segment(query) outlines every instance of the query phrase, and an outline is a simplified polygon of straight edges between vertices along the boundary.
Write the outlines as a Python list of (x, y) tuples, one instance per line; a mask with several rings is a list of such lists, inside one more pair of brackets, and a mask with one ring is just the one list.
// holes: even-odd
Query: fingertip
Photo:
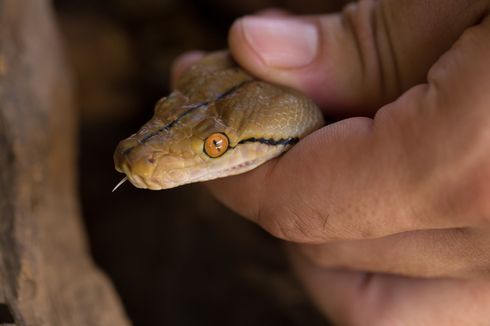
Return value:
[(301, 18), (290, 16), (270, 17), (246, 16), (235, 21), (229, 32), (229, 45), (231, 53), (240, 66), (258, 78), (274, 83), (297, 89), (310, 97), (322, 107), (331, 106), (332, 99), (329, 90), (333, 80), (331, 62), (324, 52), (323, 40), (320, 36), (320, 18)]
[(311, 64), (317, 56), (319, 51), (319, 33), (318, 26), (312, 21), (304, 19), (300, 19), (281, 16), (245, 16), (234, 23), (230, 31), (230, 46), (234, 54), (238, 54), (243, 51), (254, 55), (252, 59), (262, 61), (257, 63), (261, 63), (265, 65), (269, 68), (284, 69), (297, 69)]
[(260, 56), (256, 53), (248, 43), (247, 39), (245, 38), (243, 22), (247, 17), (243, 17), (238, 19), (234, 22), (230, 28), (228, 36), (228, 41), (229, 49), (233, 57), (238, 63), (239, 65), (255, 75), (259, 72), (261, 68), (265, 68), (263, 62), (261, 62)]
[(170, 73), (172, 89), (175, 88), (176, 82), (185, 71), (193, 64), (204, 56), (206, 52), (202, 51), (194, 50), (196, 51), (190, 51), (182, 54), (177, 57), (174, 61), (171, 67), (171, 73)]

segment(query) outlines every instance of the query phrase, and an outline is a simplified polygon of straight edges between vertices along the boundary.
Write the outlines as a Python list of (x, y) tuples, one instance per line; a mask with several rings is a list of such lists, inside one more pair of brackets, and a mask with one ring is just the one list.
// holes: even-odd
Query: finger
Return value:
[(341, 15), (333, 15), (298, 17), (265, 17), (247, 16), (236, 21), (230, 30), (229, 37), (230, 50), (237, 61), (254, 75), (266, 80), (300, 89), (332, 114), (351, 116), (355, 114), (370, 115), (380, 106), (394, 99), (403, 91), (416, 84), (424, 81), (427, 70), (437, 59), (461, 34), (465, 28), (474, 24), (480, 19), (487, 1), (474, 1), (470, 3), (462, 1), (425, 1), (399, 0), (376, 1), (368, 0), (348, 5)]
[(311, 295), (318, 308), (330, 318), (335, 324), (344, 325), (391, 325), (395, 324), (410, 325), (485, 325), (488, 321), (488, 307), (490, 303), (490, 283), (486, 280), (422, 279), (385, 275), (324, 269), (310, 264), (299, 255), (291, 255), (294, 267), (306, 289)]
[(202, 51), (191, 51), (183, 54), (178, 57), (173, 63), (171, 69), (171, 82), (172, 88), (175, 88), (175, 84), (178, 79), (191, 65), (200, 59), (206, 54)]
[(490, 160), (488, 148), (490, 141), (490, 116), (488, 112), (490, 76), (490, 20), (486, 19), (479, 25), (468, 30), (454, 46), (434, 65), (428, 76), (429, 83), (412, 88), (396, 101), (382, 108), (373, 119), (352, 118), (329, 125), (306, 137), (283, 156), (247, 174), (218, 180), (210, 184), (216, 195), (227, 205), (255, 221), (274, 235), (291, 241), (320, 243), (331, 240), (375, 238), (402, 232), (415, 230), (464, 227), (488, 222), (490, 215)]
[(322, 267), (337, 268), (344, 268), (352, 270), (360, 270), (375, 273), (385, 273), (415, 277), (446, 277), (479, 278), (487, 276), (490, 262), (488, 256), (490, 245), (487, 230), (471, 229), (430, 230), (402, 233), (378, 239), (351, 241), (339, 241), (321, 245), (290, 245), (290, 249), (298, 251), (315, 264)]

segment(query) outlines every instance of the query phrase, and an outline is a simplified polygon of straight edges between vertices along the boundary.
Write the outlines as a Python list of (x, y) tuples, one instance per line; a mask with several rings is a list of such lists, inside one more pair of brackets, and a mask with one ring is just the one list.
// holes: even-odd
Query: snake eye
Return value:
[(214, 133), (208, 136), (204, 142), (204, 151), (208, 156), (212, 158), (216, 158), (224, 154), (227, 150), (229, 146), (229, 139), (225, 134), (221, 133)]

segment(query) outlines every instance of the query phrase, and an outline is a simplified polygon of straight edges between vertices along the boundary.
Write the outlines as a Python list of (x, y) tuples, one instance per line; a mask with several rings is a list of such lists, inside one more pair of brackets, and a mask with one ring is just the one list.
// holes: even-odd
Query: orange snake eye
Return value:
[(205, 139), (204, 144), (204, 151), (208, 156), (212, 158), (216, 158), (224, 154), (227, 150), (229, 146), (229, 139), (225, 134), (221, 133), (213, 133)]

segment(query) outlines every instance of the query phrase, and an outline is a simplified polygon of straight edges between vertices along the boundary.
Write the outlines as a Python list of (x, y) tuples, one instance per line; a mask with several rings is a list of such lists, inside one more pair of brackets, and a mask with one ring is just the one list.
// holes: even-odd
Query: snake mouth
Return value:
[(220, 157), (215, 159), (203, 158), (197, 155), (193, 159), (183, 160), (171, 155), (164, 155), (160, 152), (149, 153), (144, 147), (128, 152), (123, 149), (116, 151), (115, 160), (117, 170), (125, 174), (130, 182), (137, 188), (156, 190), (169, 189), (185, 184), (215, 179), (247, 172), (284, 152), (297, 139), (291, 139), (276, 141), (262, 141), (262, 139), (251, 139), (240, 143)]
[(126, 168), (122, 171), (120, 171), (120, 172), (125, 174), (128, 181), (136, 187), (141, 189), (145, 189), (158, 190), (163, 189), (160, 182), (151, 177), (147, 177), (136, 174), (132, 172), (131, 171), (131, 170)]
[(232, 166), (222, 171), (225, 173), (230, 173), (230, 175), (235, 171), (239, 171), (239, 173), (243, 172), (249, 167), (255, 168), (254, 167), (258, 165), (256, 165), (258, 160), (257, 159), (253, 159), (255, 160), (246, 161), (242, 163)]
[[(166, 189), (176, 187), (182, 185), (196, 182), (207, 181), (215, 179), (244, 173), (254, 169), (273, 158), (280, 156), (290, 146), (282, 143), (273, 146), (259, 142), (246, 142), (237, 146), (215, 161), (211, 159), (209, 165), (203, 168), (202, 164), (197, 164), (176, 170), (188, 171), (186, 178), (169, 178), (168, 182), (162, 183), (165, 186), (159, 189)], [(221, 162), (218, 164), (212, 164), (211, 162), (216, 163)], [(251, 159), (244, 159), (248, 157)]]
[(126, 175), (131, 183), (138, 188), (144, 189), (148, 188), (147, 184), (148, 183), (144, 182), (143, 178), (137, 175), (126, 173)]

